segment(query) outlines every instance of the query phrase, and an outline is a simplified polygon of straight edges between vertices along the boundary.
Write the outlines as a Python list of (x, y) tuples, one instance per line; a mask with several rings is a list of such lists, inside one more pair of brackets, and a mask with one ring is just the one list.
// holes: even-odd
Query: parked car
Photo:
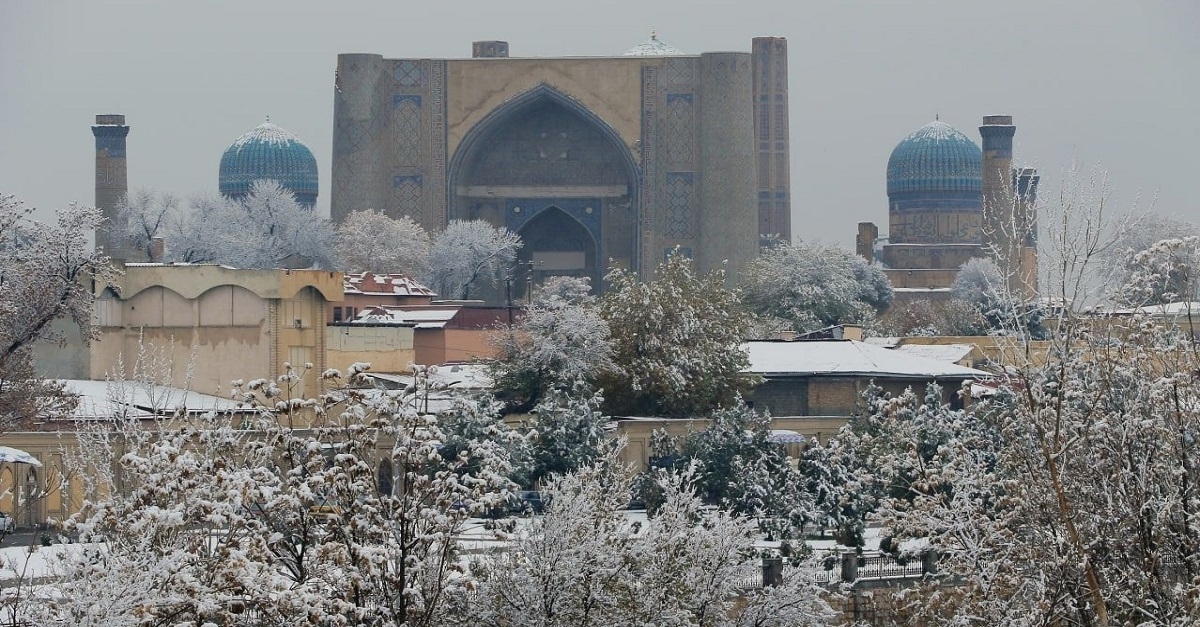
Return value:
[(9, 534), (15, 532), (15, 520), (6, 513), (0, 512), (0, 534)]

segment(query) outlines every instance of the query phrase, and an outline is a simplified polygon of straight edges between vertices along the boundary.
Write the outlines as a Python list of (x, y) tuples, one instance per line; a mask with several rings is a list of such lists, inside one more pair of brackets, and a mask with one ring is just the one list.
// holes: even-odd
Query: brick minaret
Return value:
[(791, 242), (788, 104), (787, 41), (782, 37), (755, 37), (752, 43), (753, 96), (755, 111), (755, 129), (758, 184), (759, 235), (777, 235)]
[(983, 117), (983, 124), (979, 127), (983, 144), (983, 248), (1009, 277), (1010, 289), (1027, 297), (1033, 297), (1037, 291), (1035, 202), (1038, 177), (1035, 170), (1024, 168), (1019, 171), (1012, 168), (1013, 142), (1016, 130), (1009, 115), (992, 115)]
[(131, 127), (125, 126), (125, 115), (96, 115), (96, 125), (91, 127), (95, 138), (96, 154), (95, 203), (102, 211), (105, 221), (96, 231), (96, 247), (102, 249), (114, 259), (130, 260), (130, 252), (127, 245), (112, 233), (116, 209), (128, 192), (126, 153), (126, 138)]
[(1013, 187), (1015, 195), (1015, 203), (1016, 217), (1023, 235), (1019, 243), (1018, 276), (1021, 281), (1020, 288), (1026, 297), (1036, 296), (1038, 289), (1037, 254), (1037, 219), (1036, 215), (1037, 193), (1040, 177), (1034, 168), (1024, 167), (1013, 169)]

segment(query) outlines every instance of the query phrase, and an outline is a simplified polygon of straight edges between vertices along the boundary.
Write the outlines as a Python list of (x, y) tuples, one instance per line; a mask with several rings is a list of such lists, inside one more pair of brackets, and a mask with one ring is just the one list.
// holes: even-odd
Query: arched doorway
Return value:
[(377, 476), (377, 490), (380, 495), (386, 496), (390, 496), (393, 491), (394, 474), (392, 462), (385, 458), (380, 461), (378, 465)]
[(520, 287), (514, 295), (518, 298), (527, 298), (529, 286), (538, 286), (547, 278), (553, 276), (568, 276), (588, 278), (594, 289), (600, 285), (598, 273), (601, 269), (597, 264), (596, 243), (586, 225), (558, 206), (550, 205), (542, 208), (520, 226), (517, 231), (524, 243), (518, 257), (520, 268), (517, 277)]
[[(525, 241), (520, 261), (533, 264), (535, 281), (555, 273), (589, 277), (596, 288), (609, 259), (622, 267), (637, 268), (639, 171), (631, 151), (616, 130), (576, 100), (544, 84), (507, 101), (474, 126), (463, 139), (450, 163), (450, 220), (482, 219), (517, 232)], [(516, 290), (523, 294), (531, 266), (524, 266), (513, 271)], [(504, 295), (496, 292), (491, 298), (498, 301)]]
[(19, 505), (23, 514), (21, 524), (32, 527), (44, 522), (44, 517), (40, 513), (43, 495), (41, 489), (36, 468), (31, 467), (27, 469), (24, 484), (20, 491), (21, 501)]

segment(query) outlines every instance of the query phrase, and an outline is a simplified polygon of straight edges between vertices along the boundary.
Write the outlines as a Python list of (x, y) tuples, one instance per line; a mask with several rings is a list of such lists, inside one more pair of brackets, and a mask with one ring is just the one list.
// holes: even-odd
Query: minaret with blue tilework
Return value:
[(96, 124), (91, 127), (95, 140), (96, 156), (95, 205), (102, 210), (104, 222), (96, 231), (96, 247), (103, 250), (113, 259), (130, 260), (130, 252), (123, 239), (114, 234), (117, 208), (127, 195), (128, 188), (126, 152), (126, 138), (131, 128), (125, 124), (125, 115), (107, 114), (96, 116)]

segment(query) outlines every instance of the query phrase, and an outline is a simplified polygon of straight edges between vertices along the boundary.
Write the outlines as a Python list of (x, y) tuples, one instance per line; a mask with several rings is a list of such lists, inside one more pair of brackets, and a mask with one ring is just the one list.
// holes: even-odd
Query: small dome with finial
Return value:
[(684, 54), (683, 52), (658, 39), (656, 31), (652, 30), (649, 40), (633, 47), (624, 52), (621, 56), (679, 56)]

